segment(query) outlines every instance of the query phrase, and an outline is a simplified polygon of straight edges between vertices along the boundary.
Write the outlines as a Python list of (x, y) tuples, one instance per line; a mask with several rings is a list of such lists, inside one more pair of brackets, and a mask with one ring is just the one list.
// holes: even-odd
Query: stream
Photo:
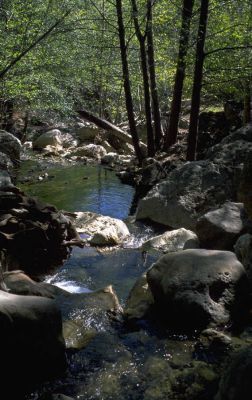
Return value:
[[(92, 211), (124, 220), (128, 226), (131, 233), (129, 241), (121, 248), (105, 253), (99, 252), (94, 247), (73, 248), (69, 259), (52, 275), (45, 276), (45, 281), (58, 286), (72, 293), (80, 293), (91, 292), (112, 284), (122, 306), (137, 278), (158, 258), (149, 254), (145, 260), (138, 246), (153, 234), (153, 229), (143, 224), (133, 222), (133, 218), (129, 215), (134, 193), (133, 188), (120, 182), (113, 171), (107, 170), (100, 166), (77, 165), (73, 166), (54, 166), (47, 163), (43, 165), (30, 161), (25, 161), (21, 168), (18, 186), (29, 195), (37, 197), (42, 201), (54, 204), (59, 210), (76, 211)], [(178, 368), (188, 365), (192, 360), (193, 343), (184, 336), (168, 334), (161, 329), (151, 326), (146, 322), (134, 329), (125, 328), (122, 320), (109, 325), (101, 320), (93, 320), (92, 325), (96, 331), (96, 335), (83, 350), (67, 352), (68, 368), (66, 375), (60, 379), (45, 383), (27, 396), (26, 400), (47, 399), (48, 393), (61, 393), (76, 399), (87, 400), (108, 400), (112, 399), (123, 400), (162, 400), (169, 396), (172, 382)], [(81, 311), (76, 303), (76, 311), (81, 319)]]

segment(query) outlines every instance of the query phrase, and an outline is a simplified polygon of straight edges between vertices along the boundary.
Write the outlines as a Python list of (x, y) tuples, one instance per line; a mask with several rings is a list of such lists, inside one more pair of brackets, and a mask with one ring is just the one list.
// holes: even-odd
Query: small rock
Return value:
[(199, 248), (199, 241), (196, 234), (189, 230), (183, 229), (185, 228), (181, 228), (176, 230), (166, 232), (161, 235), (156, 236), (144, 242), (141, 247), (141, 251), (158, 250), (167, 253), (176, 251), (181, 250), (193, 248)]

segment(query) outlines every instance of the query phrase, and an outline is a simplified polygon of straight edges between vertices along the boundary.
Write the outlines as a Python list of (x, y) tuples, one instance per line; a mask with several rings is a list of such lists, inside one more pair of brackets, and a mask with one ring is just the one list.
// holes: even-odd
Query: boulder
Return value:
[(109, 152), (103, 156), (101, 160), (102, 164), (113, 165), (117, 163), (119, 159), (119, 154), (115, 152)]
[[(251, 174), (252, 168), (252, 150), (248, 155), (244, 163), (243, 169), (241, 175), (240, 183), (238, 189), (238, 197), (239, 201), (243, 202), (244, 204), (245, 209), (251, 221), (252, 219), (252, 172)], [(252, 127), (251, 130), (252, 132)]]
[(22, 388), (28, 388), (32, 384), (57, 376), (65, 371), (66, 366), (65, 351), (65, 347), (62, 335), (62, 328), (61, 313), (52, 300), (41, 297), (27, 296), (20, 296), (0, 291), (0, 309), (1, 329), (0, 333), (1, 353), (1, 360), (3, 364), (1, 389), (7, 388), (10, 398), (18, 398), (16, 397), (11, 397), (10, 392), (17, 390), (19, 395), (22, 393)]
[(33, 280), (22, 271), (18, 270), (17, 271), (5, 272), (3, 274), (3, 279), (6, 286), (9, 292), (13, 294), (23, 295), (30, 296), (38, 296), (50, 298), (54, 298), (59, 295), (68, 295), (68, 292), (65, 291), (56, 286), (49, 284), (50, 283), (37, 282)]
[(86, 293), (69, 294), (71, 296), (62, 296), (57, 298), (57, 303), (61, 309), (63, 317), (63, 333), (66, 345), (67, 348), (82, 349), (95, 337), (97, 333), (110, 329), (111, 320), (121, 313), (122, 310), (117, 296), (112, 287), (113, 286), (109, 286), (94, 292)]
[(76, 146), (78, 145), (78, 141), (69, 133), (61, 133), (60, 138), (60, 139), (62, 143), (63, 148), (77, 147)]
[(9, 170), (13, 167), (13, 164), (9, 156), (2, 152), (0, 152), (0, 170), (4, 170), (8, 171)]
[(251, 378), (252, 372), (252, 346), (249, 346), (235, 353), (225, 366), (224, 372), (222, 376), (220, 381), (218, 393), (215, 398), (215, 400), (250, 400), (252, 396), (252, 382)]
[(197, 159), (201, 159), (205, 158), (205, 154), (209, 148), (219, 143), (225, 137), (230, 133), (230, 124), (226, 117), (224, 111), (215, 112), (211, 111), (208, 111), (200, 113), (199, 118), (199, 132), (197, 144)]
[(239, 260), (243, 265), (248, 275), (249, 279), (252, 285), (252, 235), (247, 233), (239, 237), (239, 238), (236, 243), (235, 242), (234, 248), (236, 255)]
[(225, 251), (218, 251), (198, 249), (180, 251), (164, 255), (147, 271), (147, 281), (154, 297), (156, 306), (161, 318), (171, 325), (185, 330), (190, 329), (201, 329), (211, 325), (214, 326), (223, 326), (232, 323), (240, 323), (247, 313), (249, 289), (249, 285), (247, 276), (243, 266), (237, 259), (234, 253)]
[(238, 167), (241, 164), (246, 160), (249, 154), (252, 154), (252, 124), (250, 124), (234, 132), (223, 139), (220, 143), (216, 145), (211, 147), (206, 154), (206, 158), (216, 163), (225, 164)]
[(155, 222), (174, 228), (174, 229), (183, 227), (187, 229), (194, 230), (198, 218), (208, 211), (224, 203), (226, 199), (231, 199), (235, 196), (232, 178), (228, 169), (220, 166), (209, 161), (198, 161), (194, 162), (188, 162), (172, 171), (167, 178), (153, 187), (144, 198), (140, 200), (136, 213), (136, 220), (149, 219)]
[(6, 193), (9, 189), (11, 191), (15, 188), (13, 184), (12, 183), (11, 178), (8, 172), (0, 169), (0, 191), (5, 191)]
[(128, 321), (132, 320), (141, 319), (145, 317), (149, 312), (151, 307), (154, 303), (154, 299), (151, 291), (147, 282), (146, 273), (144, 273), (136, 282), (131, 290), (127, 299), (126, 304), (124, 310), (124, 316)]
[(114, 245), (122, 243), (130, 234), (128, 229), (125, 223), (119, 219), (113, 218), (90, 212), (76, 212), (73, 221), (76, 227), (76, 230), (80, 233), (85, 233), (91, 236), (90, 241), (91, 245)]
[(160, 235), (154, 237), (146, 241), (142, 244), (141, 249), (143, 251), (157, 250), (161, 251), (165, 253), (171, 252), (175, 252), (179, 250), (190, 249), (199, 247), (199, 241), (197, 235), (193, 232), (183, 228), (181, 228), (176, 230), (168, 231)]
[(226, 250), (233, 250), (233, 246), (244, 228), (245, 215), (244, 214), (244, 208), (242, 203), (227, 202), (220, 208), (216, 210), (208, 212), (198, 219), (196, 226), (196, 231), (202, 247), (207, 249)]
[(81, 127), (77, 130), (76, 135), (81, 142), (93, 142), (96, 137), (96, 136), (100, 134), (100, 129), (95, 126), (90, 124), (91, 125), (83, 126)]
[(71, 158), (72, 156), (83, 157), (88, 157), (99, 160), (107, 153), (104, 147), (100, 145), (93, 144), (89, 144), (81, 147), (76, 148), (75, 150), (71, 152)]
[(32, 277), (45, 272), (48, 267), (59, 265), (69, 255), (69, 246), (76, 244), (80, 244), (81, 241), (70, 220), (51, 205), (39, 202), (26, 196), (15, 187), (12, 184), (6, 171), (0, 171), (2, 185), (0, 187), (0, 247), (5, 249), (8, 256), (8, 270), (22, 269)]
[(57, 129), (54, 129), (40, 135), (33, 143), (33, 149), (36, 150), (40, 150), (44, 149), (48, 146), (52, 146), (54, 148), (58, 148), (56, 149), (62, 148), (61, 133), (61, 131)]
[(20, 154), (22, 147), (20, 140), (10, 133), (7, 132), (3, 130), (0, 130), (0, 146), (1, 152), (7, 155), (14, 164), (18, 163), (18, 162), (20, 158)]

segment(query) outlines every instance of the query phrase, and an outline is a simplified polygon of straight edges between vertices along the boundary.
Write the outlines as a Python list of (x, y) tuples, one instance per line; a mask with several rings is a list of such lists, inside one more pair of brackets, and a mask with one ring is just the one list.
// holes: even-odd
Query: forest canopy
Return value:
[[(163, 116), (170, 112), (172, 101), (179, 98), (183, 103), (179, 104), (175, 113), (180, 114), (181, 104), (190, 104), (194, 86), (197, 80), (200, 92), (199, 105), (201, 110), (208, 107), (217, 108), (230, 99), (243, 102), (246, 97), (250, 96), (252, 67), (252, 5), (250, 0), (125, 0), (121, 1), (111, 0), (46, 0), (2, 0), (0, 4), (1, 55), (0, 60), (0, 82), (2, 118), (8, 104), (12, 104), (24, 111), (30, 110), (42, 113), (52, 111), (62, 116), (72, 115), (76, 109), (84, 108), (117, 124), (127, 119), (125, 102), (124, 81), (118, 20), (118, 7), (121, 2), (121, 8), (130, 88), (134, 115), (140, 119), (145, 117), (148, 125), (148, 111), (151, 120), (158, 116), (158, 109)], [(198, 79), (199, 72), (195, 71), (200, 45), (202, 49), (202, 79)], [(175, 92), (174, 81), (179, 78), (179, 71), (183, 73), (179, 97)], [(176, 141), (176, 127), (174, 133), (166, 143), (166, 147)], [(153, 148), (150, 155), (158, 148), (158, 135), (155, 144), (150, 144)], [(205, 12), (205, 34), (203, 27)], [(151, 77), (154, 72), (154, 83)], [(160, 128), (155, 124), (156, 131)]]

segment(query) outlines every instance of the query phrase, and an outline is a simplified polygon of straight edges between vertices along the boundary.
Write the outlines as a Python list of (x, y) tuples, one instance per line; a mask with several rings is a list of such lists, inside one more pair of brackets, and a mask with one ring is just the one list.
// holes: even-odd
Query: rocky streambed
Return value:
[[(65, 218), (73, 236), (63, 239), (69, 241), (74, 240), (79, 247), (72, 247), (71, 254), (60, 267), (40, 276), (40, 282), (33, 281), (21, 272), (6, 272), (3, 278), (10, 292), (30, 296), (10, 299), (14, 307), (24, 310), (29, 297), (32, 302), (30, 317), (39, 315), (41, 307), (46, 310), (44, 319), (37, 318), (37, 330), (46, 338), (45, 345), (49, 351), (35, 349), (43, 370), (55, 360), (58, 374), (49, 373), (41, 378), (41, 385), (33, 368), (25, 370), (36, 383), (32, 392), (26, 391), (25, 399), (125, 399), (222, 400), (251, 399), (250, 377), (252, 368), (251, 347), (252, 343), (251, 298), (251, 226), (247, 212), (251, 192), (246, 183), (250, 178), (246, 161), (242, 149), (246, 149), (246, 158), (251, 154), (251, 127), (232, 135), (205, 160), (173, 166), (169, 160), (163, 161), (169, 166), (167, 174), (160, 163), (149, 159), (147, 168), (149, 177), (162, 169), (162, 177), (148, 183), (154, 188), (140, 201), (136, 214), (137, 222), (129, 213), (134, 191), (132, 187), (121, 184), (113, 172), (98, 166), (75, 165), (55, 168), (50, 162), (36, 163), (28, 161), (23, 167), (18, 181), (25, 193), (57, 205), (57, 212)], [(12, 350), (19, 358), (15, 371), (16, 376), (26, 354), (19, 349), (25, 343), (21, 339)], [(163, 222), (166, 226), (155, 225), (155, 229), (143, 224), (143, 217), (158, 223)], [(4, 356), (6, 361), (13, 340), (9, 340)], [(56, 324), (46, 324), (46, 316), (50, 314)], [(27, 347), (30, 355), (29, 331), (27, 331)], [(1, 300), (13, 295), (6, 293)], [(38, 343), (38, 335), (34, 334), (35, 342)], [(60, 309), (63, 325), (61, 330)], [(11, 369), (7, 362), (9, 374)]]

